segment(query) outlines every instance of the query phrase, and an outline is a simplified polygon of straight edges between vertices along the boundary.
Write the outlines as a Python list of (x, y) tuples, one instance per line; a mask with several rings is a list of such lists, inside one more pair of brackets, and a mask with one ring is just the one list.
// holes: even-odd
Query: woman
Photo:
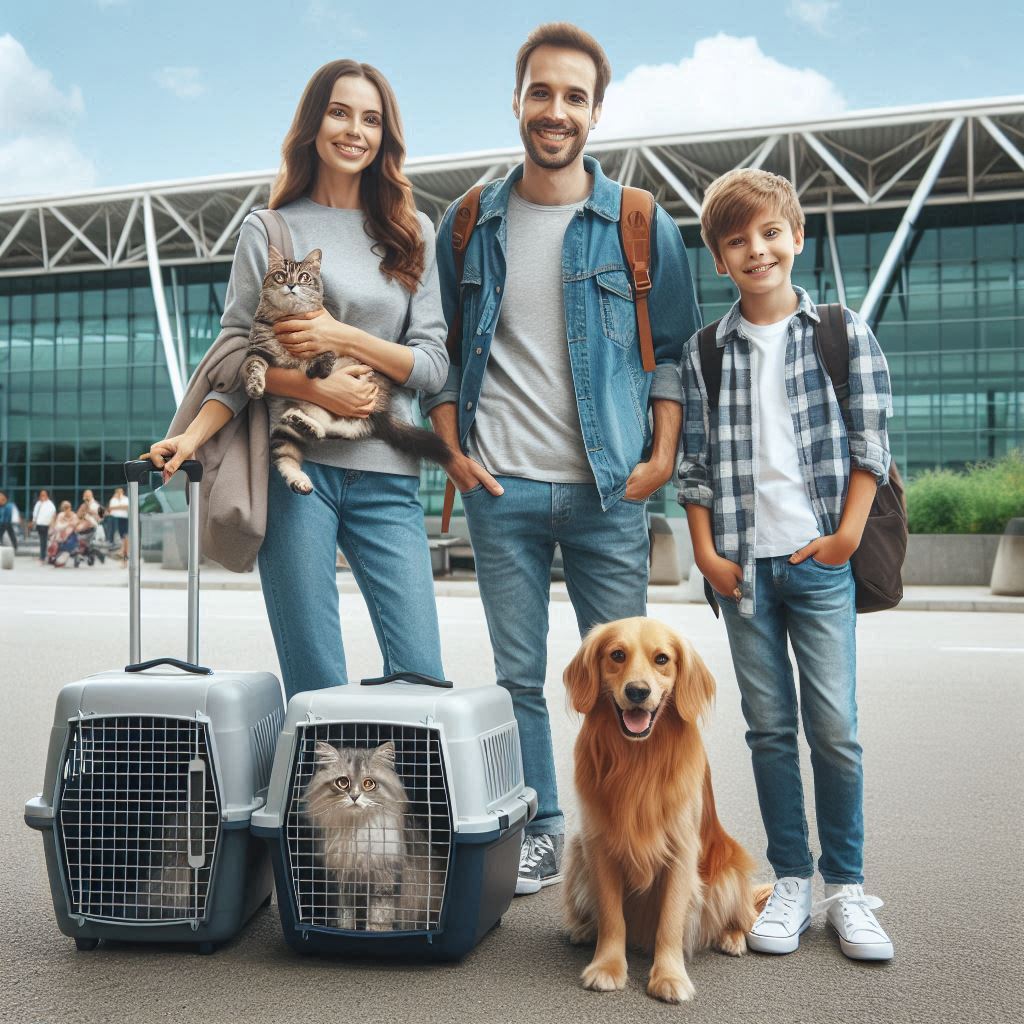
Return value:
[(123, 487), (117, 487), (108, 502), (107, 515), (104, 521), (105, 529), (109, 523), (108, 543), (112, 544), (115, 532), (120, 540), (120, 550), (119, 555), (122, 567), (126, 567), (128, 559), (128, 527), (129, 505), (128, 500)]
[[(429, 220), (415, 211), (410, 184), (402, 172), (405, 150), (396, 99), (383, 75), (368, 65), (342, 59), (319, 68), (307, 85), (283, 148), (283, 163), (268, 204), (288, 223), (297, 259), (316, 247), (323, 250), (324, 311), (275, 325), (277, 336), (297, 357), (307, 359), (324, 350), (355, 357), (360, 363), (321, 381), (309, 381), (301, 370), (271, 369), (266, 388), (274, 394), (314, 401), (337, 415), (367, 417), (374, 407), (377, 386), (364, 378), (371, 369), (396, 381), (391, 412), (410, 421), (413, 391), (439, 391), (447, 374), (446, 333), (434, 260), (434, 232)], [(335, 572), (336, 547), (342, 548), (367, 604), (383, 658), (384, 672), (413, 671), (443, 678), (429, 550), (418, 498), (418, 462), (373, 438), (359, 441), (329, 440), (308, 446), (304, 468), (315, 486), (311, 495), (293, 493), (276, 470), (269, 471), (266, 535), (258, 556), (262, 587), (288, 694), (347, 682)], [(251, 216), (242, 224), (221, 325), (249, 328), (268, 264), (268, 236), (259, 219)], [(155, 444), (150, 453), (155, 466), (176, 469), (249, 401), (239, 390), (230, 394), (211, 394), (185, 432)]]

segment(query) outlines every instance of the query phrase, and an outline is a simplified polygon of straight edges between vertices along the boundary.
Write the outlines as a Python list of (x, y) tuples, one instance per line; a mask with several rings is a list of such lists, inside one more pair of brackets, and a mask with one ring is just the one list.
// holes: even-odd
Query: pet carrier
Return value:
[(508, 693), (498, 687), (453, 690), (451, 683), (412, 674), (400, 674), (360, 684), (301, 693), (291, 699), (275, 759), (267, 805), (252, 816), (252, 832), (269, 840), (274, 865), (280, 911), (286, 942), (299, 952), (458, 960), (498, 923), (514, 895), (523, 830), (536, 811), (536, 793), (524, 786), (518, 731)]
[(233, 935), (272, 894), (272, 872), (264, 844), (250, 837), (250, 813), (264, 802), (284, 710), (280, 682), (266, 672), (215, 671), (198, 665), (198, 498), (202, 467), (191, 460), (181, 466), (189, 478), (188, 661), (166, 658), (140, 662), (140, 545), (138, 483), (153, 470), (147, 461), (125, 463), (130, 503), (130, 664), (122, 671), (103, 672), (64, 686), (58, 697), (46, 763), (43, 792), (25, 805), (25, 822), (41, 831), (55, 912), (61, 932), (74, 938), (79, 949), (94, 949), (99, 940), (197, 943), (201, 953)]

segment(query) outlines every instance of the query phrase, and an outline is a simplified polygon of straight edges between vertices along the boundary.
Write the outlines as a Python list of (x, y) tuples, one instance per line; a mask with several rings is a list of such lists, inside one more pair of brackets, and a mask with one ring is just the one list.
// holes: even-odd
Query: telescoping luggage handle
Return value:
[(141, 579), (141, 524), (139, 502), (139, 483), (154, 473), (162, 473), (147, 459), (125, 461), (123, 468), (128, 487), (129, 509), (129, 596), (130, 618), (130, 662), (124, 669), (128, 672), (140, 672), (157, 665), (166, 664), (197, 674), (211, 674), (212, 669), (198, 665), (199, 521), (198, 517), (200, 484), (203, 474), (202, 464), (195, 460), (185, 460), (179, 468), (188, 478), (187, 497), (189, 510), (188, 533), (188, 576), (187, 661), (168, 657), (141, 662), (141, 614), (140, 601)]

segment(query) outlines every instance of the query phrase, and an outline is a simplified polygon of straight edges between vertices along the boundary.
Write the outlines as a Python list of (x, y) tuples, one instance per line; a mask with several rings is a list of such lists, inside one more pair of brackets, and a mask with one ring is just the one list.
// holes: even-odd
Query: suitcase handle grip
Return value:
[[(151, 474), (162, 474), (163, 470), (156, 467), (147, 459), (125, 461), (123, 468), (126, 482), (142, 482)], [(190, 482), (200, 482), (203, 478), (203, 466), (196, 460), (190, 459), (182, 462), (178, 470), (184, 472)]]
[(154, 659), (143, 662), (126, 665), (124, 671), (133, 673), (145, 671), (159, 665), (169, 665), (190, 673), (201, 675), (212, 675), (213, 669), (171, 657)]
[(435, 678), (428, 675), (412, 672), (397, 672), (386, 676), (362, 679), (359, 685), (368, 686), (380, 685), (396, 681), (402, 681), (440, 688), (450, 689), (455, 685), (449, 680)]

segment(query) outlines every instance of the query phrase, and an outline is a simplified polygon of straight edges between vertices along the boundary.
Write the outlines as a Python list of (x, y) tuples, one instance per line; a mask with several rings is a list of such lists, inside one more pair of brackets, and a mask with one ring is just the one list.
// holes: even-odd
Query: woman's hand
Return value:
[(338, 321), (324, 309), (309, 313), (298, 314), (293, 318), (276, 323), (273, 329), (278, 342), (296, 359), (307, 361), (324, 352), (332, 352), (338, 356), (350, 355), (349, 346), (354, 328)]
[(334, 371), (328, 378), (309, 381), (312, 394), (309, 400), (336, 416), (347, 418), (366, 418), (374, 411), (379, 395), (379, 386), (367, 377), (373, 373), (372, 367), (361, 364), (356, 364)]
[(157, 469), (163, 469), (163, 482), (166, 483), (186, 459), (193, 458), (199, 445), (195, 437), (187, 431), (182, 434), (166, 438), (154, 444), (148, 453), (144, 454), (141, 458), (149, 458)]

